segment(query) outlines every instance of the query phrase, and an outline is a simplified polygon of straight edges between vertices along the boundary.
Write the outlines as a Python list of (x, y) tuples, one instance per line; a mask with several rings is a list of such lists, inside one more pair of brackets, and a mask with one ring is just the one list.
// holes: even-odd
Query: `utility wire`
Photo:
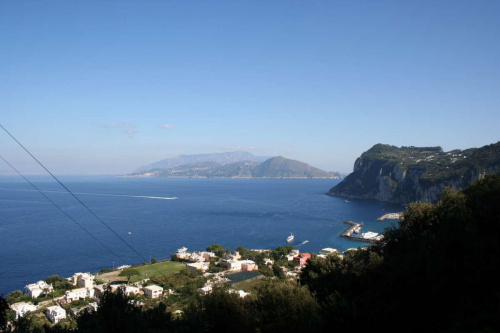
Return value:
[[(67, 191), (83, 206), (99, 221), (117, 237), (128, 247), (141, 258), (147, 263), (147, 259), (143, 256), (124, 239), (117, 233), (106, 223), (98, 216), (84, 203), (76, 196), (53, 174), (33, 155), (1, 124), (0, 123), (0, 127), (24, 150), (49, 174)], [(153, 264), (152, 267), (161, 275), (165, 275), (159, 271)]]
[(52, 200), (35, 185), (22, 174), (12, 165), (1, 155), (0, 154), (0, 159), (1, 159), (9, 166), (20, 176), (34, 188), (50, 202), (62, 212), (72, 221), (76, 224), (93, 238), (100, 244), (109, 251), (121, 260), (123, 261), (125, 260), (107, 246), (98, 239), (89, 231), (78, 222), (71, 216), (61, 207), (58, 205)]

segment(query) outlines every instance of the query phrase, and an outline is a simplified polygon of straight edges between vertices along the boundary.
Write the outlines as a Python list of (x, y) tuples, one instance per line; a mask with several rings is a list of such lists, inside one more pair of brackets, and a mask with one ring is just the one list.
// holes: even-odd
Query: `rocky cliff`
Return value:
[(483, 147), (445, 152), (439, 147), (399, 147), (381, 144), (377, 144), (358, 158), (355, 162), (353, 172), (340, 183), (329, 191), (329, 195), (349, 198), (368, 199), (401, 203), (407, 203), (415, 201), (437, 202), (445, 187), (451, 187), (456, 189), (463, 188), (474, 181), (483, 178), (486, 173), (500, 173), (500, 142)]

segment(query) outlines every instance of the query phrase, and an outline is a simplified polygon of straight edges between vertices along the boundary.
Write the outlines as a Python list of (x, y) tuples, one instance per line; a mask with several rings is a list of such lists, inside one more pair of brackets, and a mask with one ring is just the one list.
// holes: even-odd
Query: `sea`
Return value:
[(73, 221), (22, 178), (13, 176), (0, 176), (0, 294), (6, 295), (14, 290), (23, 290), (25, 285), (53, 275), (68, 277), (77, 272), (93, 272), (126, 264), (139, 264), (152, 258), (167, 259), (180, 247), (187, 247), (189, 251), (204, 250), (208, 245), (215, 244), (234, 250), (239, 246), (251, 249), (272, 249), (287, 244), (286, 239), (292, 232), (295, 238), (292, 244), (302, 252), (318, 253), (322, 248), (331, 247), (341, 251), (368, 245), (364, 243), (344, 239), (338, 236), (348, 227), (343, 221), (364, 222), (363, 231), (380, 232), (398, 222), (394, 220), (377, 221), (383, 214), (404, 211), (404, 206), (380, 202), (349, 199), (327, 196), (326, 192), (341, 180), (327, 179), (215, 179), (131, 178), (112, 176), (65, 176), (59, 178), (99, 219), (95, 216), (51, 178), (43, 176), (28, 176), (29, 180), (77, 222)]

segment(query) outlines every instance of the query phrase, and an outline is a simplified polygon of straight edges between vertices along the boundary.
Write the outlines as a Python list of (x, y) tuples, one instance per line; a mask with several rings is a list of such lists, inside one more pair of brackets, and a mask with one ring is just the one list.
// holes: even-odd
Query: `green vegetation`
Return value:
[(133, 268), (139, 272), (140, 274), (136, 276), (132, 276), (130, 282), (136, 282), (148, 278), (152, 278), (161, 275), (169, 275), (178, 272), (184, 268), (184, 265), (178, 262), (168, 261), (163, 261), (155, 264), (140, 266), (134, 266)]
[(119, 276), (123, 276), (127, 277), (127, 283), (130, 283), (130, 280), (132, 276), (141, 276), (141, 274), (137, 269), (133, 268), (129, 268), (122, 270), (119, 275)]

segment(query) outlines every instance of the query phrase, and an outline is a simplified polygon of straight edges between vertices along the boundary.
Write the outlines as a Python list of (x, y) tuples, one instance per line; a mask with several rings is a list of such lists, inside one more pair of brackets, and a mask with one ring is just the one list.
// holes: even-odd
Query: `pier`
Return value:
[(362, 223), (358, 223), (351, 221), (344, 221), (345, 225), (346, 224), (350, 226), (342, 233), (340, 237), (355, 241), (366, 242), (370, 243), (373, 242), (373, 239), (367, 239), (358, 237), (354, 237), (351, 235), (355, 232), (359, 232), (364, 224)]

